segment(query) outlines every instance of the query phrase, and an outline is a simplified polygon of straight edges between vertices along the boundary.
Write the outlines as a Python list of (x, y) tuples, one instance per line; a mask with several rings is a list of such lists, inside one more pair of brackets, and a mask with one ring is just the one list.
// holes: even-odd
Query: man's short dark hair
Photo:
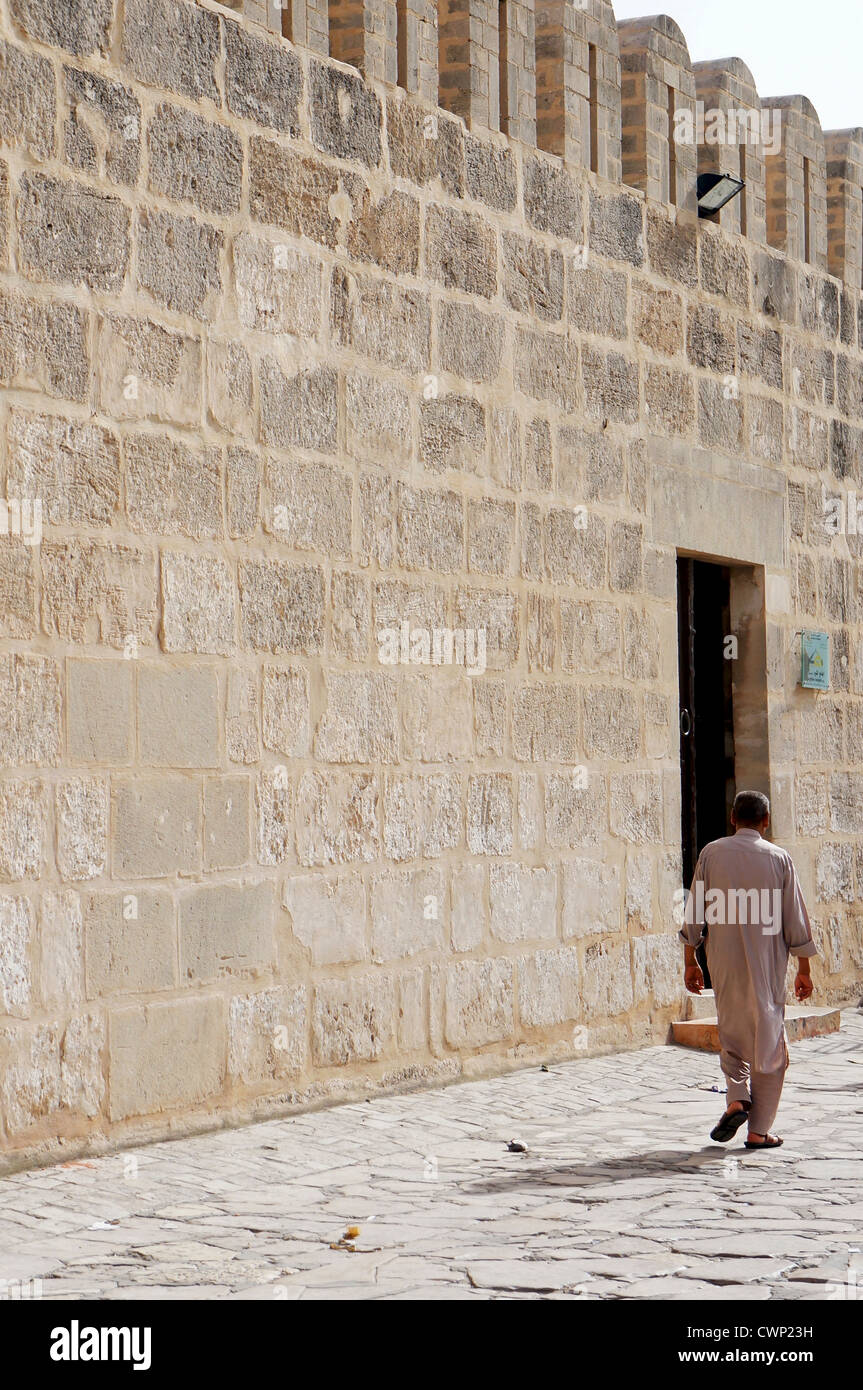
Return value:
[(748, 827), (760, 826), (769, 814), (770, 806), (767, 796), (757, 791), (745, 790), (737, 793), (733, 805), (732, 812), (736, 825)]

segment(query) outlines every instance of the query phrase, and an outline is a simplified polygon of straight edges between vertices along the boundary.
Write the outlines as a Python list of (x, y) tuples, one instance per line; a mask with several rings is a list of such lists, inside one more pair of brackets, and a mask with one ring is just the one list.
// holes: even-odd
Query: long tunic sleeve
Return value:
[(791, 955), (798, 957), (809, 957), (818, 953), (813, 940), (810, 922), (794, 864), (789, 856), (783, 885), (782, 904), (782, 928), (785, 941)]

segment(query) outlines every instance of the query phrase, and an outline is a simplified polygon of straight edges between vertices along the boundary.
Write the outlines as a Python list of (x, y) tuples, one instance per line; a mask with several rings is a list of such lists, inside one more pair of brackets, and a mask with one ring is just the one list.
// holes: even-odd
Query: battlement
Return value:
[(415, 0), (228, 0), (228, 7), (307, 48), (356, 67), (370, 81), (400, 87), (463, 118), (468, 128), (485, 128), (562, 157), (565, 162), (643, 191), (647, 197), (696, 215), (696, 173), (722, 171), (742, 177), (746, 189), (714, 218), (725, 228), (828, 272), (856, 289), (863, 288), (863, 189), (860, 130), (822, 131), (817, 111), (805, 95), (759, 98), (751, 72), (738, 57), (692, 65), (683, 31), (669, 15), (656, 15), (617, 23), (609, 0)]

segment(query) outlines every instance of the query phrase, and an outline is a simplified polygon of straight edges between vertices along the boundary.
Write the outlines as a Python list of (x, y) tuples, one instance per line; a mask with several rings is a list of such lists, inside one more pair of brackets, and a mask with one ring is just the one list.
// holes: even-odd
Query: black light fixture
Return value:
[(697, 204), (700, 218), (710, 216), (720, 211), (734, 196), (740, 193), (744, 186), (744, 181), (733, 175), (711, 172), (697, 175)]

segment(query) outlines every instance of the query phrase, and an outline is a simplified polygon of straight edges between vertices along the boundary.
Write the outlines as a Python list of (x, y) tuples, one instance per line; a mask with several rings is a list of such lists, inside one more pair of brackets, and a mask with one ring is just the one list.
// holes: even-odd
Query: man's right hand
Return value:
[(811, 976), (808, 972), (804, 975), (799, 970), (796, 976), (794, 986), (795, 997), (801, 1002), (811, 996), (813, 991), (813, 984)]
[(698, 963), (685, 966), (684, 981), (686, 990), (694, 994), (700, 994), (704, 987), (704, 980), (702, 971)]

